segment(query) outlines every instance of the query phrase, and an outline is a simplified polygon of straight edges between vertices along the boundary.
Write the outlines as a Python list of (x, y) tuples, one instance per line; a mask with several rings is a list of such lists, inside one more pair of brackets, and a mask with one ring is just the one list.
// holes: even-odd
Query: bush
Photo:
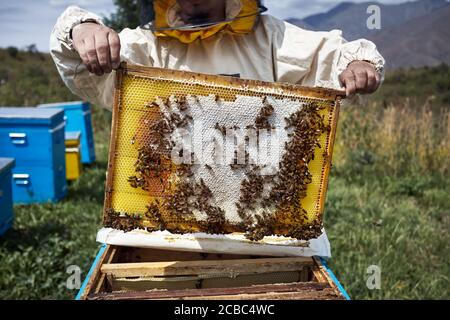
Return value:
[(450, 111), (445, 108), (433, 111), (430, 105), (431, 97), (426, 103), (419, 107), (413, 107), (408, 99), (396, 104), (390, 104), (385, 108), (381, 107), (379, 103), (373, 102), (367, 105), (350, 105), (342, 109), (335, 148), (334, 162), (337, 172), (353, 179), (359, 175), (370, 174), (379, 177), (415, 177), (448, 176), (450, 172), (450, 121)]
[(7, 48), (8, 55), (12, 58), (16, 59), (18, 57), (19, 51), (16, 47), (12, 47), (12, 46)]

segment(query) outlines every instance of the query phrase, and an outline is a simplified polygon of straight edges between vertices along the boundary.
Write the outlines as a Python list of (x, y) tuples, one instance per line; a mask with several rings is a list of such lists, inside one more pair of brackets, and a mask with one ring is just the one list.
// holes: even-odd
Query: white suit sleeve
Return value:
[(379, 74), (381, 79), (384, 79), (384, 69), (385, 61), (381, 54), (379, 53), (375, 44), (369, 40), (363, 39), (347, 42), (342, 36), (340, 31), (337, 31), (337, 36), (340, 40), (342, 44), (338, 50), (337, 67), (337, 73), (340, 74), (344, 71), (351, 62), (356, 61), (367, 61), (373, 64), (374, 68)]
[(342, 37), (342, 32), (338, 30), (327, 32), (308, 31), (290, 24), (272, 19), (270, 26), (274, 31), (273, 36), (273, 43), (274, 61), (276, 73), (276, 81), (284, 82), (295, 83), (307, 86), (317, 86), (341, 89), (339, 80), (339, 76), (347, 67), (350, 62), (358, 60), (364, 60), (372, 63), (383, 79), (384, 73), (384, 67), (385, 61), (373, 43), (364, 39), (348, 42)]
[(314, 81), (317, 86), (328, 87), (338, 89), (342, 89), (339, 79), (339, 75), (346, 69), (351, 62), (356, 61), (366, 61), (371, 63), (380, 76), (380, 80), (384, 80), (384, 70), (385, 60), (378, 51), (375, 44), (373, 42), (363, 39), (348, 42), (343, 38), (341, 30), (335, 30), (325, 33), (321, 33), (323, 37), (316, 51), (316, 58), (311, 60), (311, 68), (314, 72), (310, 73), (306, 78), (311, 78), (310, 81)]
[[(50, 38), (50, 52), (59, 73), (63, 81), (72, 92), (83, 99), (111, 110), (113, 102), (113, 97), (115, 78), (115, 71), (109, 74), (98, 76), (89, 72), (83, 63), (79, 55), (73, 46), (72, 40), (70, 38), (70, 30), (76, 25), (83, 21), (90, 20), (95, 20), (97, 23), (102, 24), (101, 17), (74, 6), (69, 6), (58, 19)], [(119, 34), (121, 45), (121, 61), (126, 61), (130, 63), (151, 66), (152, 62), (149, 53), (151, 50), (152, 42), (147, 40), (140, 30), (135, 30), (125, 29)]]

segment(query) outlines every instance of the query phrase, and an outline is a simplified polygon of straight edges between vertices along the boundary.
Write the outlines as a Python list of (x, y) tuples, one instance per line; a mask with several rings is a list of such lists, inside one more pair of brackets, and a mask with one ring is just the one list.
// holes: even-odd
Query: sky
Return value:
[[(108, 16), (115, 11), (113, 0), (17, 0), (13, 1), (9, 0), (0, 0), (0, 47), (14, 46), (20, 48), (33, 44), (37, 45), (38, 50), (48, 52), (48, 40), (52, 29), (58, 17), (68, 5), (76, 5), (102, 16)], [(269, 13), (281, 19), (290, 18), (302, 18), (312, 14), (324, 12), (329, 10), (342, 1), (324, 0), (265, 0), (264, 3), (269, 10)], [(405, 0), (381, 0), (378, 2), (394, 4), (407, 1)], [(364, 2), (368, 0), (353, 0), (353, 2)]]

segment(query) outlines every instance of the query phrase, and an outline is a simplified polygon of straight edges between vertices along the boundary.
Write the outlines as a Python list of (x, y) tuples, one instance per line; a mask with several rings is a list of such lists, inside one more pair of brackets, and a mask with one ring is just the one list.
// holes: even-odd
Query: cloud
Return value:
[(112, 0), (78, 0), (74, 1), (66, 0), (21, 0), (19, 1), (0, 1), (0, 31), (0, 47), (15, 46), (21, 48), (31, 44), (36, 44), (38, 49), (42, 51), (49, 51), (48, 44), (51, 31), (59, 15), (70, 5), (76, 5), (103, 16), (108, 16), (115, 8)]
[(80, 0), (76, 1), (70, 0), (48, 0), (48, 3), (50, 7), (59, 8), (65, 8), (71, 5), (73, 5), (81, 7), (87, 9), (95, 9), (101, 11), (108, 11), (108, 12), (112, 11), (113, 7), (113, 1), (111, 0), (94, 0), (96, 1), (88, 0)]
[(16, 15), (25, 13), (26, 11), (24, 8), (8, 6), (9, 7), (0, 7), (0, 16), (1, 18), (13, 15)]

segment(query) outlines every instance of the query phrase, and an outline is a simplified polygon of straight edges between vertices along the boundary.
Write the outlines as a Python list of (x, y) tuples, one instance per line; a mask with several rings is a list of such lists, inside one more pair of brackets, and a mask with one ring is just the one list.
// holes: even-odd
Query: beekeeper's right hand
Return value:
[(78, 52), (83, 62), (89, 71), (90, 72), (100, 76), (106, 73), (110, 73), (113, 69), (117, 69), (120, 64), (120, 40), (117, 32), (105, 26), (91, 22), (87, 22), (75, 26), (72, 30), (72, 38), (75, 50)]

